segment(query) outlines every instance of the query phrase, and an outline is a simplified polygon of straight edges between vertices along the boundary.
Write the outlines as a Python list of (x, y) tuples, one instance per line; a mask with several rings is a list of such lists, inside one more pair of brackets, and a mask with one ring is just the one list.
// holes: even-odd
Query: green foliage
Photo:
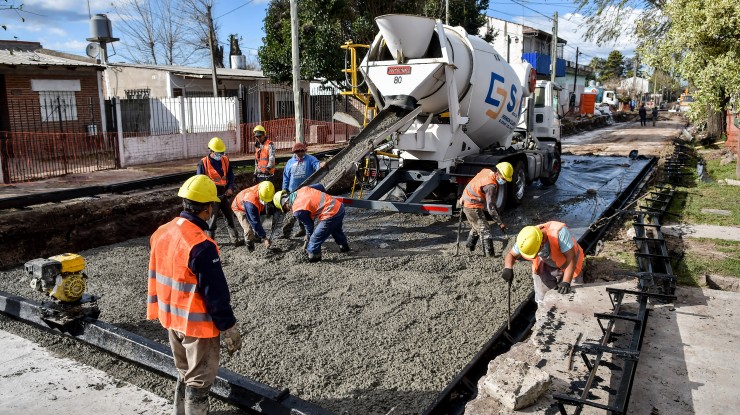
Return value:
[[(16, 4), (15, 0), (3, 0), (4, 4), (0, 5), (0, 11), (15, 11), (21, 21), (21, 22), (25, 22), (25, 18), (22, 15), (24, 3)], [(3, 30), (7, 30), (7, 24), (0, 24)]]
[(613, 50), (608, 56), (605, 63), (604, 62), (603, 72), (601, 75), (602, 82), (612, 79), (619, 79), (623, 76), (625, 71), (624, 56), (617, 50)]
[[(444, 17), (444, 4), (434, 0), (304, 0), (298, 3), (299, 39), (299, 48), (302, 79), (321, 79), (340, 84), (344, 83), (345, 53), (340, 47), (344, 42), (351, 40), (356, 43), (370, 44), (377, 33), (377, 28), (374, 22), (375, 17), (392, 13), (400, 13), (422, 15), (438, 18)], [(261, 66), (265, 74), (274, 82), (288, 82), (292, 81), (291, 33), (289, 0), (271, 0), (264, 22), (265, 37), (258, 53)], [(469, 33), (477, 34), (479, 28), (485, 25), (484, 11), (488, 8), (488, 0), (450, 0), (450, 24), (463, 26)]]
[[(639, 50), (647, 63), (655, 67), (659, 67), (676, 74), (687, 81), (697, 89), (692, 93), (696, 103), (692, 107), (692, 116), (695, 121), (706, 118), (705, 110), (717, 111), (725, 109), (730, 97), (740, 94), (740, 14), (740, 3), (735, 0), (675, 0), (664, 4), (663, 14), (670, 20), (670, 27), (663, 37), (656, 38), (646, 37)], [(653, 28), (647, 26), (640, 28), (640, 33), (649, 33)]]

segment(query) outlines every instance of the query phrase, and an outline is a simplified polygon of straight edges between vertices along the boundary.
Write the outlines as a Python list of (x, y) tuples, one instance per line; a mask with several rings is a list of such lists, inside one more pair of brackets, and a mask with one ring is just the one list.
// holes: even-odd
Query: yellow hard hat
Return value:
[(217, 195), (217, 188), (213, 181), (207, 175), (196, 175), (189, 178), (180, 188), (178, 194), (179, 197), (200, 203), (205, 203), (218, 202), (220, 201)]
[(496, 169), (500, 172), (506, 182), (511, 182), (513, 175), (513, 166), (508, 162), (501, 162), (496, 165)]
[(253, 133), (257, 134), (256, 133), (260, 132), (264, 135), (266, 135), (266, 131), (264, 127), (262, 125), (258, 125), (254, 127), (253, 132)]
[(274, 184), (269, 181), (264, 181), (259, 184), (258, 191), (259, 197), (262, 202), (269, 202), (273, 200), (274, 195), (275, 191)]
[(519, 233), (517, 237), (516, 244), (522, 256), (527, 259), (533, 259), (539, 251), (543, 240), (543, 233), (537, 226), (525, 226)]
[(217, 137), (213, 137), (209, 142), (208, 144), (208, 148), (213, 151), (217, 153), (222, 153), (226, 151), (226, 147), (224, 141)]
[(284, 190), (280, 190), (274, 194), (273, 201), (273, 203), (277, 209), (283, 212), (282, 200), (283, 196), (288, 194), (288, 192)]

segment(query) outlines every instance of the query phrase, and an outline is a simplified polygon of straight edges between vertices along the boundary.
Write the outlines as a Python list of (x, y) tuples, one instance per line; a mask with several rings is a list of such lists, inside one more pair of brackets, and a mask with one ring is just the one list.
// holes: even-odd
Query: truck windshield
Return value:
[(535, 90), (534, 100), (535, 104), (535, 108), (541, 108), (545, 107), (546, 103), (545, 98), (546, 100), (546, 92), (544, 87), (537, 87)]

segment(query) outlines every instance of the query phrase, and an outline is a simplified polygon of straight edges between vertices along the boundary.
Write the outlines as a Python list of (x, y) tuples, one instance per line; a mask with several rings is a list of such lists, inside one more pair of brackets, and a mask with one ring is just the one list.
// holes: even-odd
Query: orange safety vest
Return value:
[(267, 166), (269, 165), (269, 161), (270, 145), (272, 144), (271, 140), (267, 139), (262, 143), (260, 148), (256, 151), (255, 155), (255, 159), (257, 162), (257, 172), (259, 173), (273, 175), (275, 171), (275, 167), (268, 169)]
[(292, 206), (292, 211), (296, 212), (301, 210), (305, 210), (309, 212), (311, 219), (315, 219), (318, 214), (319, 220), (324, 220), (332, 217), (337, 214), (343, 205), (335, 198), (325, 193), (310, 187), (303, 187), (296, 191), (296, 197)]
[(216, 243), (199, 227), (185, 218), (178, 217), (166, 224), (159, 227), (151, 237), (151, 253), (149, 267), (147, 312), (147, 320), (159, 319), (163, 327), (183, 333), (187, 336), (199, 338), (211, 338), (219, 336), (220, 332), (216, 327), (207, 311), (205, 302), (198, 291), (196, 275), (190, 270), (188, 264), (192, 247), (206, 240)]
[(482, 190), (483, 187), (492, 184), (498, 186), (496, 181), (495, 174), (491, 169), (483, 169), (475, 176), (470, 181), (465, 188), (462, 196), (463, 206), (467, 208), (478, 209), (484, 209), (484, 204), (485, 196)]
[(222, 156), (221, 163), (223, 174), (224, 175), (220, 175), (212, 165), (210, 160), (210, 156), (207, 156), (202, 159), (205, 171), (205, 174), (218, 186), (225, 186), (229, 183), (227, 178), (229, 166), (229, 161), (226, 156)]
[[(546, 237), (550, 247), (550, 256), (558, 268), (563, 270), (565, 265), (566, 259), (563, 253), (560, 251), (558, 233), (566, 225), (561, 222), (551, 221), (537, 226), (543, 231), (543, 236)], [(573, 278), (577, 277), (581, 272), (584, 258), (584, 254), (582, 249), (576, 240), (571, 235), (576, 261), (576, 266), (574, 271)], [(528, 260), (533, 262), (533, 272), (535, 274), (542, 260), (538, 255), (533, 258)]]
[(231, 206), (232, 211), (238, 211), (244, 213), (245, 211), (243, 206), (244, 202), (248, 202), (256, 206), (260, 213), (264, 212), (265, 208), (264, 204), (260, 201), (259, 196), (259, 185), (256, 185), (245, 189), (239, 192), (234, 199)]

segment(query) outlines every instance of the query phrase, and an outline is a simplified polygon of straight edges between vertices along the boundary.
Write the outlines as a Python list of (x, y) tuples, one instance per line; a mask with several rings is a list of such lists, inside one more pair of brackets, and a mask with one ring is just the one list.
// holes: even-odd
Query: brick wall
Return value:
[[(79, 67), (73, 71), (66, 69), (62, 71), (43, 70), (24, 68), (20, 67), (14, 71), (5, 71), (5, 80), (7, 93), (10, 129), (15, 132), (69, 132), (88, 132), (88, 125), (97, 125), (97, 131), (102, 133), (101, 114), (97, 75), (97, 70)], [(81, 90), (75, 93), (77, 120), (71, 120), (64, 123), (57, 121), (51, 121), (43, 122), (41, 116), (41, 108), (39, 92), (31, 90), (31, 79), (58, 80), (79, 80)]]

